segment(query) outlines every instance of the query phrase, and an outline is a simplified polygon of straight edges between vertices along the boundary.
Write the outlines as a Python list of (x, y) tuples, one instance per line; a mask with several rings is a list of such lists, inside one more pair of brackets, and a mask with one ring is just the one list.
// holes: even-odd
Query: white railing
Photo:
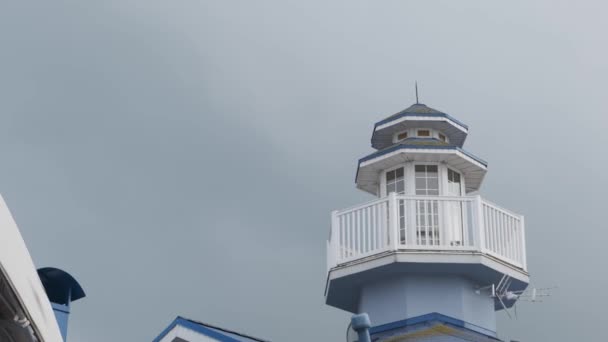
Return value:
[(407, 250), (424, 250), (475, 251), (488, 254), (525, 270), (526, 266), (524, 220), (522, 216), (501, 208), (477, 196), (456, 197), (440, 196), (407, 196), (391, 193), (390, 195), (355, 207), (333, 212), (330, 239), (328, 243), (328, 270), (338, 265), (388, 251)]

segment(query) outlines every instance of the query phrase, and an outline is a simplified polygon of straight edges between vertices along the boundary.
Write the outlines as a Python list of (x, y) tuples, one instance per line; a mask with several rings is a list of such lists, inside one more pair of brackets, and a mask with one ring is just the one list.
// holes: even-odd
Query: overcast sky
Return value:
[(37, 267), (56, 266), (71, 272), (81, 283), (89, 296), (74, 304), (69, 328), (71, 342), (150, 341), (179, 314), (275, 341), (343, 341), (349, 314), (324, 305), (325, 251), (330, 212), (371, 198), (354, 188), (356, 160), (369, 153), (372, 124), (414, 103), (413, 81), (419, 80), (421, 102), (450, 114), (470, 125), (470, 134), (465, 148), (489, 162), (489, 171), (481, 191), (487, 199), (526, 215), (528, 262), (534, 286), (560, 286), (545, 303), (519, 304), (517, 321), (500, 314), (499, 336), (526, 341), (599, 341), (606, 322), (606, 215), (608, 120), (606, 81), (608, 74), (607, 4), (602, 1), (333, 1), (25, 1), (0, 1), (0, 190), (15, 217)]

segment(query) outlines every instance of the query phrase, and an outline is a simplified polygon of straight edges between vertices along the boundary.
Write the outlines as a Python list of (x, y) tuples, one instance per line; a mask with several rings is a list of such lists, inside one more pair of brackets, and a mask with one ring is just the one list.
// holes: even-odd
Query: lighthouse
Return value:
[(468, 126), (450, 115), (417, 102), (408, 108), (375, 123), (370, 144), (375, 151), (359, 160), (355, 180), (357, 188), (374, 196), (373, 200), (332, 212), (330, 235), (327, 245), (327, 278), (325, 290), (326, 304), (355, 314), (367, 313), (371, 321), (370, 333), (373, 341), (499, 341), (496, 331), (496, 311), (510, 310), (529, 283), (526, 261), (524, 217), (484, 198), (478, 193), (488, 168), (486, 162), (463, 148), (468, 132)]

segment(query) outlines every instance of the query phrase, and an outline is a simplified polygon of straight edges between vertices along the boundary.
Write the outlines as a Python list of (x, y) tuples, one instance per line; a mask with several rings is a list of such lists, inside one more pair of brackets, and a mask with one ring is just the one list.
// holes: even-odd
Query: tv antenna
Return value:
[(543, 302), (543, 298), (551, 296), (551, 291), (557, 287), (539, 288), (528, 288), (524, 290), (514, 291), (509, 290), (513, 280), (505, 274), (501, 279), (498, 284), (494, 284), (477, 289), (476, 293), (480, 295), (481, 291), (488, 290), (490, 291), (490, 297), (494, 298), (503, 308), (511, 320), (513, 318), (510, 313), (505, 302), (509, 302), (513, 301), (513, 305), (512, 305), (515, 317), (517, 318), (516, 302), (519, 300), (535, 303), (536, 302)]

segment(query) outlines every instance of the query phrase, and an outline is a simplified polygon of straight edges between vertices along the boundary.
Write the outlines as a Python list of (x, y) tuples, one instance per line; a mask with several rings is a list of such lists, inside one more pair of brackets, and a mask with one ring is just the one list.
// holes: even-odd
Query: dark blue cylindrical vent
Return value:
[(70, 303), (86, 296), (80, 284), (68, 273), (60, 269), (49, 267), (38, 269), (38, 274), (45, 289), (48, 298), (51, 304), (64, 341), (66, 341), (67, 335), (68, 318), (70, 311)]

